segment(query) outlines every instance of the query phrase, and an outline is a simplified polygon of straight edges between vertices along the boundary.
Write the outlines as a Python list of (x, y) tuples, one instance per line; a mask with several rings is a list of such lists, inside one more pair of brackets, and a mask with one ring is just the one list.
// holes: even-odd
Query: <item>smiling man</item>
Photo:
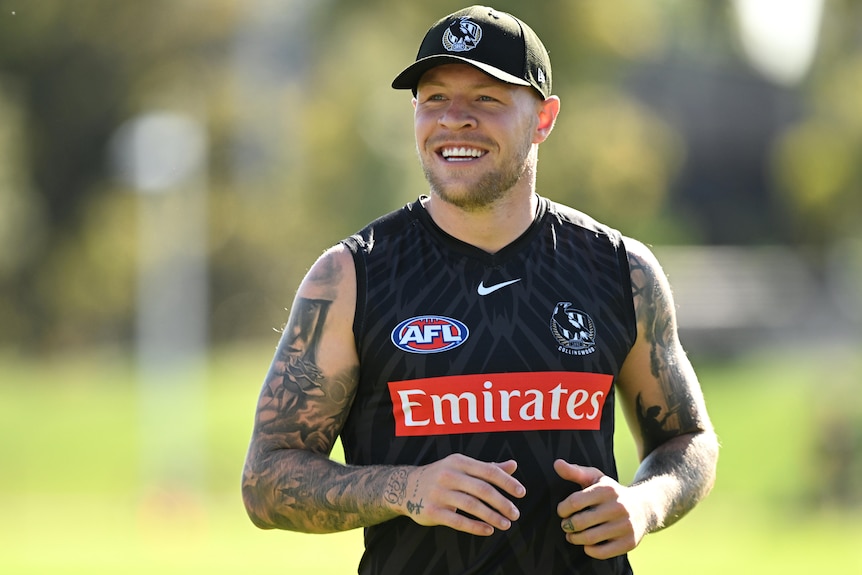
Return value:
[[(679, 341), (670, 287), (656, 259), (644, 245), (536, 192), (538, 148), (550, 135), (561, 106), (551, 91), (551, 67), (547, 52), (533, 30), (512, 15), (475, 5), (437, 21), (426, 34), (416, 60), (393, 81), (393, 88), (413, 91), (416, 146), (431, 191), (408, 205), (377, 220), (321, 255), (302, 282), (260, 396), (243, 478), (243, 496), (249, 516), (257, 526), (320, 533), (365, 527), (365, 549), (359, 573), (631, 574), (627, 555), (647, 534), (675, 523), (708, 493), (714, 481), (718, 447), (695, 373)], [(613, 448), (615, 402), (620, 402), (639, 451), (641, 463), (631, 485), (619, 484)], [(328, 455), (340, 435), (347, 465), (332, 461)]]
[(417, 83), (417, 96), (415, 100), (415, 129), (419, 156), (431, 188), (432, 195), (457, 208), (476, 213), (492, 207), (507, 196), (515, 186), (529, 189), (536, 177), (537, 145), (550, 133), (559, 108), (559, 100), (555, 97), (540, 101), (530, 90), (518, 89), (494, 80), (476, 68), (463, 64), (445, 64), (426, 71)]

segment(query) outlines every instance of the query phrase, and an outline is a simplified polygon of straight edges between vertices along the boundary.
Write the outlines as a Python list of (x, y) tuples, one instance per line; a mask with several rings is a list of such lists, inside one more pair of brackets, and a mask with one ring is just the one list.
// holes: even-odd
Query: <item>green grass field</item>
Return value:
[[(0, 355), (0, 542), (0, 574), (207, 573), (285, 572), (293, 575), (354, 573), (361, 546), (361, 531), (322, 536), (256, 530), (246, 517), (239, 496), (239, 479), (260, 380), (271, 356), (273, 342), (251, 348), (214, 353), (198, 392), (182, 400), (202, 417), (188, 416), (188, 429), (203, 429), (191, 442), (183, 437), (184, 415), (164, 405), (172, 435), (161, 443), (181, 463), (190, 454), (199, 472), (172, 481), (154, 482), (142, 465), (142, 445), (153, 444), (141, 426), (153, 416), (143, 414), (132, 364), (119, 352), (25, 361), (10, 354)], [(862, 573), (862, 505), (823, 501), (840, 486), (835, 464), (850, 465), (842, 471), (858, 473), (850, 488), (860, 489), (862, 448), (834, 457), (821, 444), (839, 443), (827, 422), (846, 421), (859, 435), (862, 422), (862, 362), (852, 350), (827, 354), (820, 350), (807, 355), (775, 352), (728, 361), (697, 363), (712, 417), (723, 441), (718, 483), (712, 495), (688, 517), (671, 529), (649, 536), (631, 556), (638, 575)], [(630, 478), (634, 468), (631, 442), (623, 432), (618, 445), (622, 478)], [(167, 389), (180, 389), (185, 382), (166, 377)]]

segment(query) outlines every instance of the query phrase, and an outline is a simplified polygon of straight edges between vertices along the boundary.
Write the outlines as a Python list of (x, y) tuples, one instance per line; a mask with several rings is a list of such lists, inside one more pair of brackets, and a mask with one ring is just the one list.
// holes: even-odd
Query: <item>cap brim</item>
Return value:
[(393, 81), (391, 85), (393, 89), (409, 89), (415, 91), (422, 76), (429, 70), (440, 65), (461, 63), (470, 65), (506, 83), (525, 86), (531, 86), (530, 82), (512, 75), (492, 66), (463, 57), (448, 55), (433, 55), (418, 60), (401, 72)]

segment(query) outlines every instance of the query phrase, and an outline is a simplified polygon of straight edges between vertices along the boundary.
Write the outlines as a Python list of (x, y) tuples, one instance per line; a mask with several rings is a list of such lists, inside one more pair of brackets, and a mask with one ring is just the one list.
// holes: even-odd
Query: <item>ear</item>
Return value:
[(545, 141), (550, 134), (553, 128), (560, 109), (560, 100), (558, 96), (550, 96), (541, 102), (538, 116), (539, 120), (533, 142), (537, 144)]

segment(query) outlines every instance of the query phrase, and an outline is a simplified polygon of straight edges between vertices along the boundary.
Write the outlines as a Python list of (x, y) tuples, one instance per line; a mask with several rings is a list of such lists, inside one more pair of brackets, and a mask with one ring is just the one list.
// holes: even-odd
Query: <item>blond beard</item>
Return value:
[[(507, 196), (508, 192), (520, 181), (524, 178), (534, 178), (537, 159), (533, 153), (531, 143), (526, 152), (519, 157), (523, 159), (519, 162), (507, 163), (508, 169), (504, 168), (485, 174), (475, 183), (467, 187), (460, 193), (453, 191), (454, 186), (445, 186), (427, 166), (425, 162), (421, 162), (425, 177), (429, 184), (432, 194), (447, 203), (468, 212), (480, 211), (493, 205), (501, 199)], [(458, 184), (457, 188), (465, 188)]]

